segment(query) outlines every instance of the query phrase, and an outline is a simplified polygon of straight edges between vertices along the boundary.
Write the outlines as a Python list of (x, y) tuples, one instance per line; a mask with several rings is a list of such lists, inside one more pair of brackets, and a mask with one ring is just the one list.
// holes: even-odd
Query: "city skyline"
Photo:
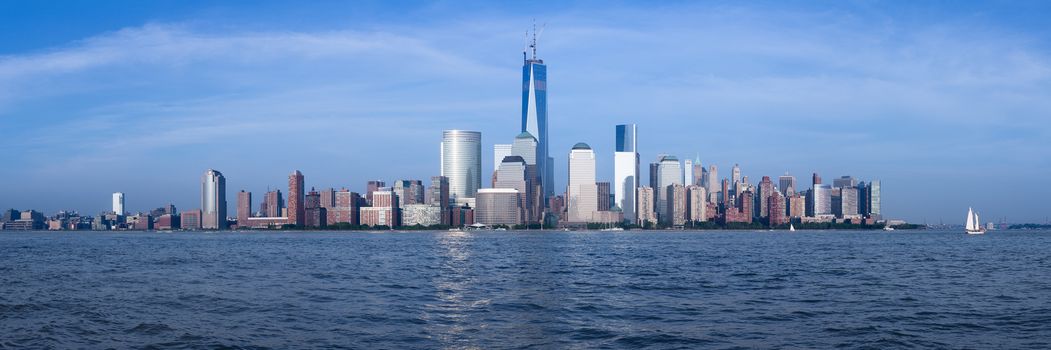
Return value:
[[(287, 28), (288, 31), (242, 26), (221, 30), (172, 18), (139, 17), (138, 22), (80, 33), (59, 42), (27, 43), (22, 39), (0, 52), (0, 75), (10, 78), (0, 86), (0, 115), (13, 122), (14, 133), (0, 145), (16, 152), (0, 175), (23, 185), (5, 191), (0, 208), (36, 209), (49, 213), (69, 208), (90, 215), (112, 207), (107, 198), (117, 191), (127, 194), (127, 211), (144, 211), (168, 203), (193, 209), (200, 183), (193, 180), (209, 167), (223, 171), (229, 180), (226, 203), (235, 203), (239, 189), (264, 194), (267, 187), (282, 189), (285, 174), (292, 168), (311, 175), (308, 187), (360, 189), (366, 179), (428, 179), (438, 173), (434, 145), (443, 129), (476, 130), (482, 132), (481, 159), (491, 159), (492, 144), (508, 144), (520, 130), (515, 125), (520, 104), (514, 83), (522, 74), (516, 67), (531, 17), (506, 15), (507, 10), (467, 19), (495, 21), (495, 34), (480, 34), (442, 21), (428, 22), (423, 27), (434, 28), (360, 27)], [(730, 57), (763, 57), (755, 65), (733, 66), (706, 55), (701, 61), (712, 69), (688, 70), (682, 59), (634, 52), (630, 59), (601, 55), (613, 48), (602, 40), (623, 39), (635, 44), (667, 29), (651, 25), (628, 29), (607, 22), (569, 21), (569, 14), (536, 14), (549, 23), (537, 47), (550, 75), (550, 155), (555, 159), (555, 194), (567, 186), (566, 152), (579, 141), (595, 148), (597, 181), (613, 180), (613, 124), (638, 124), (640, 162), (652, 163), (658, 153), (689, 159), (699, 156), (701, 166), (739, 164), (754, 185), (762, 176), (780, 177), (787, 170), (799, 180), (821, 173), (827, 180), (853, 174), (865, 180), (882, 179), (884, 216), (919, 222), (957, 221), (959, 206), (977, 206), (989, 222), (1005, 216), (1012, 222), (1041, 222), (1047, 213), (1038, 199), (1049, 194), (1043, 186), (1023, 193), (1004, 193), (987, 185), (1009, 171), (1012, 178), (1037, 178), (1051, 167), (1039, 153), (1047, 148), (1046, 127), (1036, 125), (1047, 104), (1032, 99), (1047, 92), (1046, 33), (999, 41), (1019, 31), (992, 18), (968, 43), (980, 44), (980, 57), (1002, 64), (995, 66), (960, 58), (960, 72), (936, 70), (924, 74), (932, 81), (949, 79), (954, 85), (922, 85), (926, 90), (909, 89), (921, 78), (903, 78), (920, 58), (903, 62), (905, 69), (863, 70), (848, 62), (833, 65), (820, 51), (852, 47), (843, 41), (873, 14), (847, 5), (830, 10), (833, 14), (783, 9), (741, 14), (750, 8), (724, 6), (714, 10), (744, 18), (774, 20), (757, 28), (736, 28), (714, 20), (710, 25), (733, 34), (757, 35), (754, 46), (780, 37), (775, 32), (800, 18), (837, 18), (836, 14), (857, 14), (861, 19), (841, 19), (833, 34), (784, 33), (788, 40), (815, 39), (817, 57), (769, 49), (769, 52), (713, 40), (711, 48), (687, 45), (678, 50), (648, 42), (646, 46), (670, 57), (711, 51), (731, 54)], [(361, 45), (396, 39), (380, 53), (391, 57), (422, 58), (427, 64), (450, 63), (463, 77), (417, 70), (394, 76), (396, 81), (369, 91), (338, 84), (356, 78), (352, 73), (321, 77), (305, 65), (351, 61), (380, 71), (400, 67), (378, 63), (383, 56), (351, 58)], [(892, 23), (890, 31), (908, 37), (853, 56), (872, 63), (891, 56), (895, 49), (917, 49), (921, 58), (940, 62), (965, 47), (949, 46), (947, 52), (924, 51), (960, 33), (973, 32), (951, 21), (968, 19), (962, 11), (942, 16), (941, 27), (921, 23)], [(287, 87), (235, 88), (259, 78), (266, 83), (282, 74), (254, 76), (258, 66), (292, 63), (290, 70), (308, 75)], [(105, 88), (89, 84), (127, 71), (117, 66), (129, 62), (136, 67), (159, 68), (142, 93), (130, 91), (136, 85), (120, 80)], [(225, 49), (246, 44), (250, 52), (261, 53), (256, 40), (274, 40), (294, 54), (262, 55), (260, 63)], [(704, 6), (673, 5), (641, 12), (641, 17), (686, 20), (675, 9), (700, 17)], [(1008, 107), (1003, 96), (976, 97), (956, 90), (1006, 88), (1022, 103)], [(441, 35), (477, 36), (482, 44), (447, 48)], [(768, 72), (775, 65), (800, 59), (808, 67), (794, 73)], [(465, 85), (468, 89), (429, 96), (419, 94), (422, 87)], [(372, 146), (380, 129), (397, 137), (385, 153)], [(858, 94), (779, 95), (795, 88), (810, 92), (829, 91), (838, 87)], [(988, 139), (989, 145), (951, 140), (963, 131)], [(494, 165), (485, 160), (478, 189), (487, 187)], [(998, 103), (1004, 110), (969, 107), (968, 99)], [(199, 79), (218, 68), (230, 68), (230, 76)], [(652, 66), (674, 62), (681, 72), (656, 71)], [(162, 57), (169, 49), (186, 54), (185, 62)], [(630, 4), (603, 11), (620, 16), (633, 8)], [(645, 88), (630, 102), (616, 100), (640, 88)], [(586, 59), (581, 51), (594, 49), (603, 58)], [(272, 109), (260, 109), (254, 103), (273, 98)], [(187, 81), (171, 75), (183, 68), (191, 72)], [(867, 40), (887, 39), (890, 33), (865, 34)], [(289, 159), (286, 163), (261, 166), (264, 159)], [(925, 36), (910, 36), (907, 29), (923, 28)], [(200, 94), (180, 92), (180, 88), (202, 87)], [(57, 89), (47, 91), (37, 81), (52, 82)], [(114, 55), (138, 47), (143, 53)], [(577, 16), (586, 9), (560, 9)], [(370, 83), (378, 77), (357, 70)], [(305, 46), (312, 38), (323, 41), (318, 46)], [(735, 68), (720, 76), (715, 68)], [(747, 91), (771, 83), (758, 94)], [(353, 93), (342, 103), (333, 97)], [(988, 122), (1001, 124), (995, 130), (986, 129)], [(709, 26), (687, 26), (689, 33)], [(998, 74), (1018, 81), (994, 80)], [(606, 74), (632, 68), (634, 73)], [(162, 83), (175, 83), (173, 89), (161, 88)], [(88, 102), (94, 96), (106, 96), (99, 102)], [(674, 91), (671, 98), (654, 93)]]

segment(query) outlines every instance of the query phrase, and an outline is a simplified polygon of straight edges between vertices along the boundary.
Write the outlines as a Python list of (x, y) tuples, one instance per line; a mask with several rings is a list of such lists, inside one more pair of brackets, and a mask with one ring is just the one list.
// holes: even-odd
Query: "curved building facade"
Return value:
[(481, 133), (476, 131), (452, 130), (444, 130), (441, 145), (441, 176), (448, 178), (450, 199), (459, 202), (466, 198), (474, 198), (481, 184)]
[(201, 228), (219, 230), (226, 229), (227, 206), (225, 188), (225, 178), (221, 172), (212, 169), (208, 169), (202, 177), (201, 212), (202, 213)]

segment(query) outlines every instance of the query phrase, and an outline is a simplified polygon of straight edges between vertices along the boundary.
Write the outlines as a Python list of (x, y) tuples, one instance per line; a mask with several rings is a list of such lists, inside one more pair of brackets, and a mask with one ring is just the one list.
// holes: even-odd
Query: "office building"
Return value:
[(718, 170), (717, 166), (713, 164), (709, 167), (708, 176), (708, 188), (707, 188), (709, 192), (720, 192), (722, 187), (720, 181), (718, 177)]
[(806, 214), (806, 200), (804, 196), (798, 193), (796, 193), (790, 197), (786, 198), (787, 208), (787, 213), (790, 219), (796, 219), (804, 217)]
[(692, 159), (685, 159), (683, 162), (683, 179), (681, 183), (685, 186), (692, 185), (693, 177), (693, 170), (694, 168)]
[(391, 228), (399, 226), (399, 217), (400, 207), (397, 195), (392, 191), (388, 189), (381, 189), (373, 193), (373, 203), (371, 207), (363, 207), (359, 209), (359, 214), (361, 225), (372, 226), (385, 226)]
[(426, 201), (429, 205), (438, 207), (442, 210), (441, 219), (441, 224), (445, 225), (449, 225), (450, 223), (449, 213), (450, 205), (449, 183), (447, 178), (443, 176), (431, 176), (431, 184), (428, 190)]
[(520, 192), (512, 188), (492, 188), (490, 189), (481, 189), (477, 192), (476, 199), (476, 206), (474, 209), (474, 222), (487, 225), (504, 225), (511, 226), (521, 224)]
[(610, 182), (596, 182), (597, 196), (597, 211), (609, 211), (611, 208), (611, 199)]
[(284, 203), (282, 195), (279, 190), (275, 190), (271, 191), (268, 191), (261, 206), (262, 215), (266, 217), (282, 217), (283, 213)]
[(866, 187), (866, 216), (871, 218), (882, 219), (881, 208), (881, 180), (873, 180)]
[(366, 189), (366, 193), (365, 199), (370, 206), (372, 202), (372, 196), (374, 192), (379, 190), (382, 188), (386, 187), (386, 183), (381, 180), (371, 180), (367, 182)]
[(202, 229), (202, 211), (198, 209), (185, 210), (180, 216), (181, 220), (181, 228), (184, 230), (198, 230)]
[(320, 207), (328, 209), (335, 207), (335, 196), (336, 190), (332, 188), (328, 188), (320, 191)]
[[(493, 188), (514, 189), (518, 191), (519, 195), (518, 197), (521, 202), (518, 206), (521, 211), (520, 215), (523, 221), (528, 220), (525, 218), (532, 218), (535, 213), (530, 206), (531, 201), (529, 199), (527, 193), (531, 193), (528, 187), (527, 176), (527, 166), (523, 158), (519, 156), (506, 156), (499, 165), (494, 180)], [(481, 209), (476, 207), (476, 221), (481, 222)]]
[(679, 160), (674, 156), (665, 155), (658, 158), (657, 181), (657, 187), (655, 188), (658, 216), (659, 221), (663, 223), (670, 222), (665, 218), (673, 214), (666, 210), (670, 208), (666, 200), (667, 187), (676, 184), (682, 185), (682, 170)]
[(659, 217), (660, 221), (669, 226), (681, 226), (685, 225), (687, 201), (685, 188), (682, 184), (674, 183), (665, 187), (665, 196), (663, 196), (667, 208), (664, 210), (664, 214)]
[(779, 177), (779, 188), (781, 192), (785, 197), (789, 197), (793, 196), (796, 192), (795, 185), (795, 177), (790, 175), (786, 173), (786, 174)]
[(425, 227), (442, 224), (442, 212), (443, 212), (439, 206), (424, 204), (410, 204), (402, 207), (402, 226), (421, 226)]
[(328, 209), (326, 215), (327, 225), (334, 225), (340, 223), (346, 223), (352, 225), (357, 225), (360, 223), (359, 218), (359, 212), (360, 204), (364, 201), (360, 194), (343, 189), (334, 193), (335, 201), (334, 206)]
[(218, 171), (209, 168), (202, 177), (202, 192), (201, 229), (223, 230), (227, 228), (227, 207), (225, 187), (225, 177)]
[(839, 178), (833, 179), (833, 185), (832, 187), (836, 188), (857, 187), (858, 183), (856, 179), (851, 176), (843, 176)]
[(119, 215), (124, 215), (125, 211), (125, 197), (123, 192), (117, 192), (112, 194), (112, 208), (113, 212)]
[(307, 227), (325, 227), (327, 224), (327, 209), (322, 207), (321, 206), (321, 194), (313, 189), (305, 195), (303, 204), (304, 208), (304, 225)]
[(731, 171), (731, 184), (735, 189), (738, 188), (738, 185), (741, 181), (742, 177), (740, 168), (738, 164), (734, 164), (734, 165)]
[(598, 211), (597, 187), (595, 180), (596, 172), (595, 155), (590, 146), (585, 143), (576, 143), (569, 153), (569, 178), (567, 191), (568, 207), (568, 222), (585, 223), (591, 220), (593, 212)]
[(457, 130), (444, 130), (441, 146), (441, 176), (448, 178), (450, 199), (459, 204), (467, 203), (467, 198), (473, 198), (481, 184), (481, 132)]
[(614, 180), (612, 185), (614, 194), (614, 204), (621, 209), (625, 220), (633, 223), (637, 221), (637, 192), (639, 185), (640, 159), (637, 150), (637, 128), (635, 124), (616, 125), (614, 164)]
[(656, 214), (653, 209), (655, 205), (654, 191), (652, 187), (644, 186), (638, 188), (638, 226), (646, 226), (646, 223), (655, 224), (657, 223)]
[(238, 226), (243, 227), (248, 226), (248, 218), (251, 217), (252, 197), (251, 192), (242, 190), (238, 193), (237, 202), (237, 210)]
[(693, 162), (692, 167), (692, 177), (689, 183), (691, 185), (706, 186), (707, 176), (708, 170), (702, 165), (698, 155)]
[(686, 220), (692, 222), (702, 222), (707, 221), (708, 214), (707, 191), (704, 187), (697, 185), (691, 185), (686, 188), (687, 206), (686, 210), (687, 214)]
[(758, 186), (759, 191), (758, 192), (758, 217), (762, 218), (766, 218), (769, 216), (768, 197), (772, 196), (775, 191), (771, 178), (768, 176), (763, 176)]
[(398, 180), (394, 182), (393, 190), (399, 197), (399, 204), (403, 205), (416, 204), (423, 204), (425, 198), (424, 187), (421, 180)]
[(305, 182), (303, 174), (300, 171), (296, 170), (289, 175), (288, 186), (289, 186), (288, 195), (287, 209), (288, 224), (299, 226), (303, 226), (306, 224), (305, 215)]
[(769, 226), (774, 227), (784, 225), (788, 223), (788, 219), (786, 215), (785, 203), (785, 197), (779, 192), (776, 191), (767, 197), (767, 202), (768, 214), (767, 219)]

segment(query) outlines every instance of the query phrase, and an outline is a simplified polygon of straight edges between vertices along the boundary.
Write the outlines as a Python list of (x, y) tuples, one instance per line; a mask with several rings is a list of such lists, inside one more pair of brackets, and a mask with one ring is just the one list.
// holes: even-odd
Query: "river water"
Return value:
[(139, 233), (0, 233), (0, 348), (445, 348), (972, 348), (1051, 349), (1051, 231), (993, 231), (981, 237), (956, 232), (918, 231), (871, 232), (441, 232)]

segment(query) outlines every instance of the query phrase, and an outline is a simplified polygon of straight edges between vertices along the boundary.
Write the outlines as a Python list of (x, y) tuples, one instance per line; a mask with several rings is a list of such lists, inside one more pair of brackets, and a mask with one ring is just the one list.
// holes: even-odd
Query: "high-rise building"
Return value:
[(536, 162), (537, 156), (537, 141), (529, 132), (521, 132), (515, 139), (512, 145), (512, 155), (521, 157), (525, 163), (526, 191), (521, 193), (525, 200), (526, 206), (526, 217), (522, 220), (527, 223), (537, 223), (541, 220), (545, 203), (542, 184), (541, 185), (542, 178), (538, 170)]
[(597, 196), (597, 211), (609, 211), (611, 208), (611, 199), (610, 182), (596, 182)]
[(866, 187), (866, 216), (878, 219), (882, 218), (881, 211), (881, 180), (873, 180)]
[(521, 131), (528, 132), (537, 138), (538, 142), (537, 162), (538, 172), (542, 178), (543, 193), (546, 198), (554, 194), (553, 181), (553, 160), (549, 154), (548, 121), (546, 78), (546, 66), (543, 61), (536, 56), (535, 32), (534, 39), (530, 47), (532, 55), (527, 57), (527, 52), (523, 52), (524, 63), (523, 67), (522, 94), (522, 116)]
[(251, 192), (241, 190), (238, 194), (237, 205), (237, 209), (238, 227), (248, 227), (248, 218), (251, 217), (252, 199)]
[[(649, 178), (648, 176), (649, 183), (649, 187), (654, 188), (656, 192), (656, 190), (659, 186), (658, 187), (659, 181), (659, 170), (660, 166), (659, 162), (649, 163)], [(658, 160), (664, 156), (662, 155), (658, 156)]]
[(367, 182), (366, 189), (366, 196), (365, 196), (367, 203), (371, 205), (372, 201), (372, 196), (374, 192), (379, 190), (382, 188), (386, 187), (386, 183), (381, 180), (371, 180)]
[(787, 211), (788, 217), (792, 219), (801, 218), (806, 215), (806, 202), (805, 197), (797, 193), (790, 197), (786, 198), (787, 206)]
[(334, 225), (338, 223), (345, 223), (355, 225), (359, 225), (359, 210), (362, 199), (358, 193), (350, 191), (346, 189), (335, 192), (335, 204), (333, 208), (329, 208), (326, 217), (328, 225)]
[(812, 197), (813, 205), (813, 216), (830, 215), (832, 214), (832, 187), (828, 184), (818, 184), (814, 185)]
[(281, 192), (278, 190), (273, 190), (266, 193), (261, 211), (265, 217), (279, 217), (283, 216), (282, 211), (284, 207), (284, 203)]
[(495, 173), (500, 164), (505, 157), (512, 155), (512, 150), (513, 144), (494, 144), (493, 148), (494, 160), (492, 164), (494, 168), (493, 172), (494, 172), (493, 178), (495, 179)]
[(442, 212), (441, 217), (441, 224), (445, 225), (449, 225), (450, 194), (449, 193), (449, 183), (447, 178), (443, 176), (431, 176), (431, 183), (428, 194), (427, 204), (440, 207)]
[(707, 203), (707, 192), (704, 187), (697, 185), (691, 185), (686, 187), (687, 205), (687, 221), (696, 222), (700, 222), (707, 221), (708, 212), (707, 211), (708, 206)]
[(673, 214), (667, 211), (669, 207), (666, 200), (667, 187), (674, 184), (682, 184), (682, 170), (679, 160), (674, 156), (665, 155), (658, 158), (657, 181), (657, 187), (655, 188), (658, 216), (659, 221), (663, 223), (668, 223), (668, 216)]
[(202, 208), (201, 227), (204, 229), (222, 230), (227, 228), (227, 207), (225, 187), (225, 177), (218, 171), (209, 168), (202, 177)]
[(183, 212), (180, 217), (181, 221), (181, 228), (185, 230), (197, 230), (202, 229), (202, 211), (198, 209), (192, 209)]
[(731, 178), (732, 183), (731, 183), (735, 189), (738, 188), (738, 185), (741, 181), (741, 172), (740, 168), (738, 164), (735, 164), (732, 169), (731, 172), (732, 177)]
[[(526, 173), (527, 166), (523, 158), (519, 156), (506, 156), (498, 166), (493, 188), (514, 189), (518, 191), (518, 197), (521, 202), (519, 206), (522, 212), (520, 214), (524, 222), (526, 217), (530, 217), (534, 213), (529, 206), (529, 199), (526, 194), (528, 192)], [(485, 223), (481, 219), (480, 208), (476, 208), (476, 221)]]
[(785, 204), (785, 197), (779, 192), (776, 191), (767, 197), (767, 207), (769, 211), (767, 219), (768, 219), (768, 223), (771, 227), (783, 225), (789, 222), (786, 215)]
[(709, 192), (718, 192), (722, 191), (718, 176), (718, 170), (717, 166), (713, 164), (709, 167), (708, 176), (708, 188)]
[(687, 203), (685, 187), (681, 184), (677, 183), (673, 183), (665, 187), (665, 195), (663, 197), (667, 208), (663, 211), (664, 213), (658, 219), (666, 225), (673, 226), (682, 226), (685, 224)]
[(332, 188), (328, 188), (320, 191), (320, 207), (328, 209), (335, 207), (335, 194), (336, 190)]
[(305, 183), (303, 174), (298, 170), (295, 171), (289, 175), (288, 186), (289, 186), (287, 207), (288, 211), (287, 215), (289, 224), (300, 226), (305, 225)]
[(636, 222), (637, 214), (637, 190), (639, 186), (640, 159), (637, 150), (637, 128), (635, 124), (616, 125), (616, 150), (614, 157), (614, 202), (622, 211), (625, 219), (629, 222)]
[(692, 177), (689, 183), (691, 185), (706, 186), (706, 178), (707, 171), (701, 163), (699, 156), (693, 161)]
[(568, 221), (578, 223), (590, 221), (594, 212), (598, 210), (597, 186), (595, 181), (596, 175), (595, 155), (590, 146), (585, 143), (576, 143), (569, 153), (569, 179), (567, 191), (568, 201)]
[(327, 223), (327, 212), (326, 208), (321, 207), (321, 194), (312, 188), (305, 196), (303, 204), (304, 208), (304, 225), (308, 227), (324, 227)]
[(423, 204), (425, 197), (424, 188), (421, 180), (398, 180), (394, 182), (393, 190), (399, 197), (399, 204), (403, 205), (416, 204)]
[(844, 187), (838, 189), (840, 192), (840, 207), (838, 211), (840, 213), (840, 217), (847, 218), (855, 217), (859, 216), (858, 206), (859, 200), (859, 192), (857, 187)]
[(399, 217), (400, 207), (397, 195), (388, 189), (384, 188), (373, 193), (373, 202), (371, 207), (361, 207), (359, 211), (360, 221), (362, 225), (371, 226), (385, 226), (392, 228), (399, 226), (400, 222)]
[(685, 159), (683, 162), (683, 179), (682, 183), (685, 187), (693, 184), (693, 170), (694, 168), (692, 159)]
[(836, 188), (857, 187), (858, 183), (856, 179), (849, 175), (847, 176), (843, 176), (839, 178), (833, 179), (833, 187)]
[(120, 215), (124, 215), (125, 211), (125, 200), (124, 193), (120, 192), (116, 192), (112, 194), (112, 209), (114, 213)]
[(426, 204), (410, 204), (402, 207), (402, 222), (403, 226), (422, 226), (424, 227), (441, 224), (442, 222), (442, 211), (440, 207)]
[(652, 187), (644, 186), (638, 188), (638, 225), (645, 226), (647, 222), (651, 224), (657, 224), (657, 219), (656, 214), (654, 211), (655, 204), (654, 191)]
[(443, 140), (441, 144), (441, 175), (448, 178), (450, 198), (460, 204), (466, 203), (468, 198), (473, 198), (481, 184), (481, 133), (474, 131), (452, 130), (444, 130), (443, 135)]
[(772, 196), (775, 191), (771, 178), (768, 176), (763, 176), (759, 184), (758, 199), (758, 209), (759, 207), (758, 217), (763, 218), (769, 217), (768, 197)]
[(506, 225), (511, 226), (521, 224), (520, 194), (518, 190), (511, 188), (491, 188), (489, 189), (480, 189), (477, 194), (476, 199), (476, 205), (474, 215), (475, 222), (487, 225)]
[(779, 188), (781, 192), (785, 197), (789, 197), (793, 196), (796, 192), (795, 185), (795, 177), (790, 175), (787, 173), (779, 177)]

